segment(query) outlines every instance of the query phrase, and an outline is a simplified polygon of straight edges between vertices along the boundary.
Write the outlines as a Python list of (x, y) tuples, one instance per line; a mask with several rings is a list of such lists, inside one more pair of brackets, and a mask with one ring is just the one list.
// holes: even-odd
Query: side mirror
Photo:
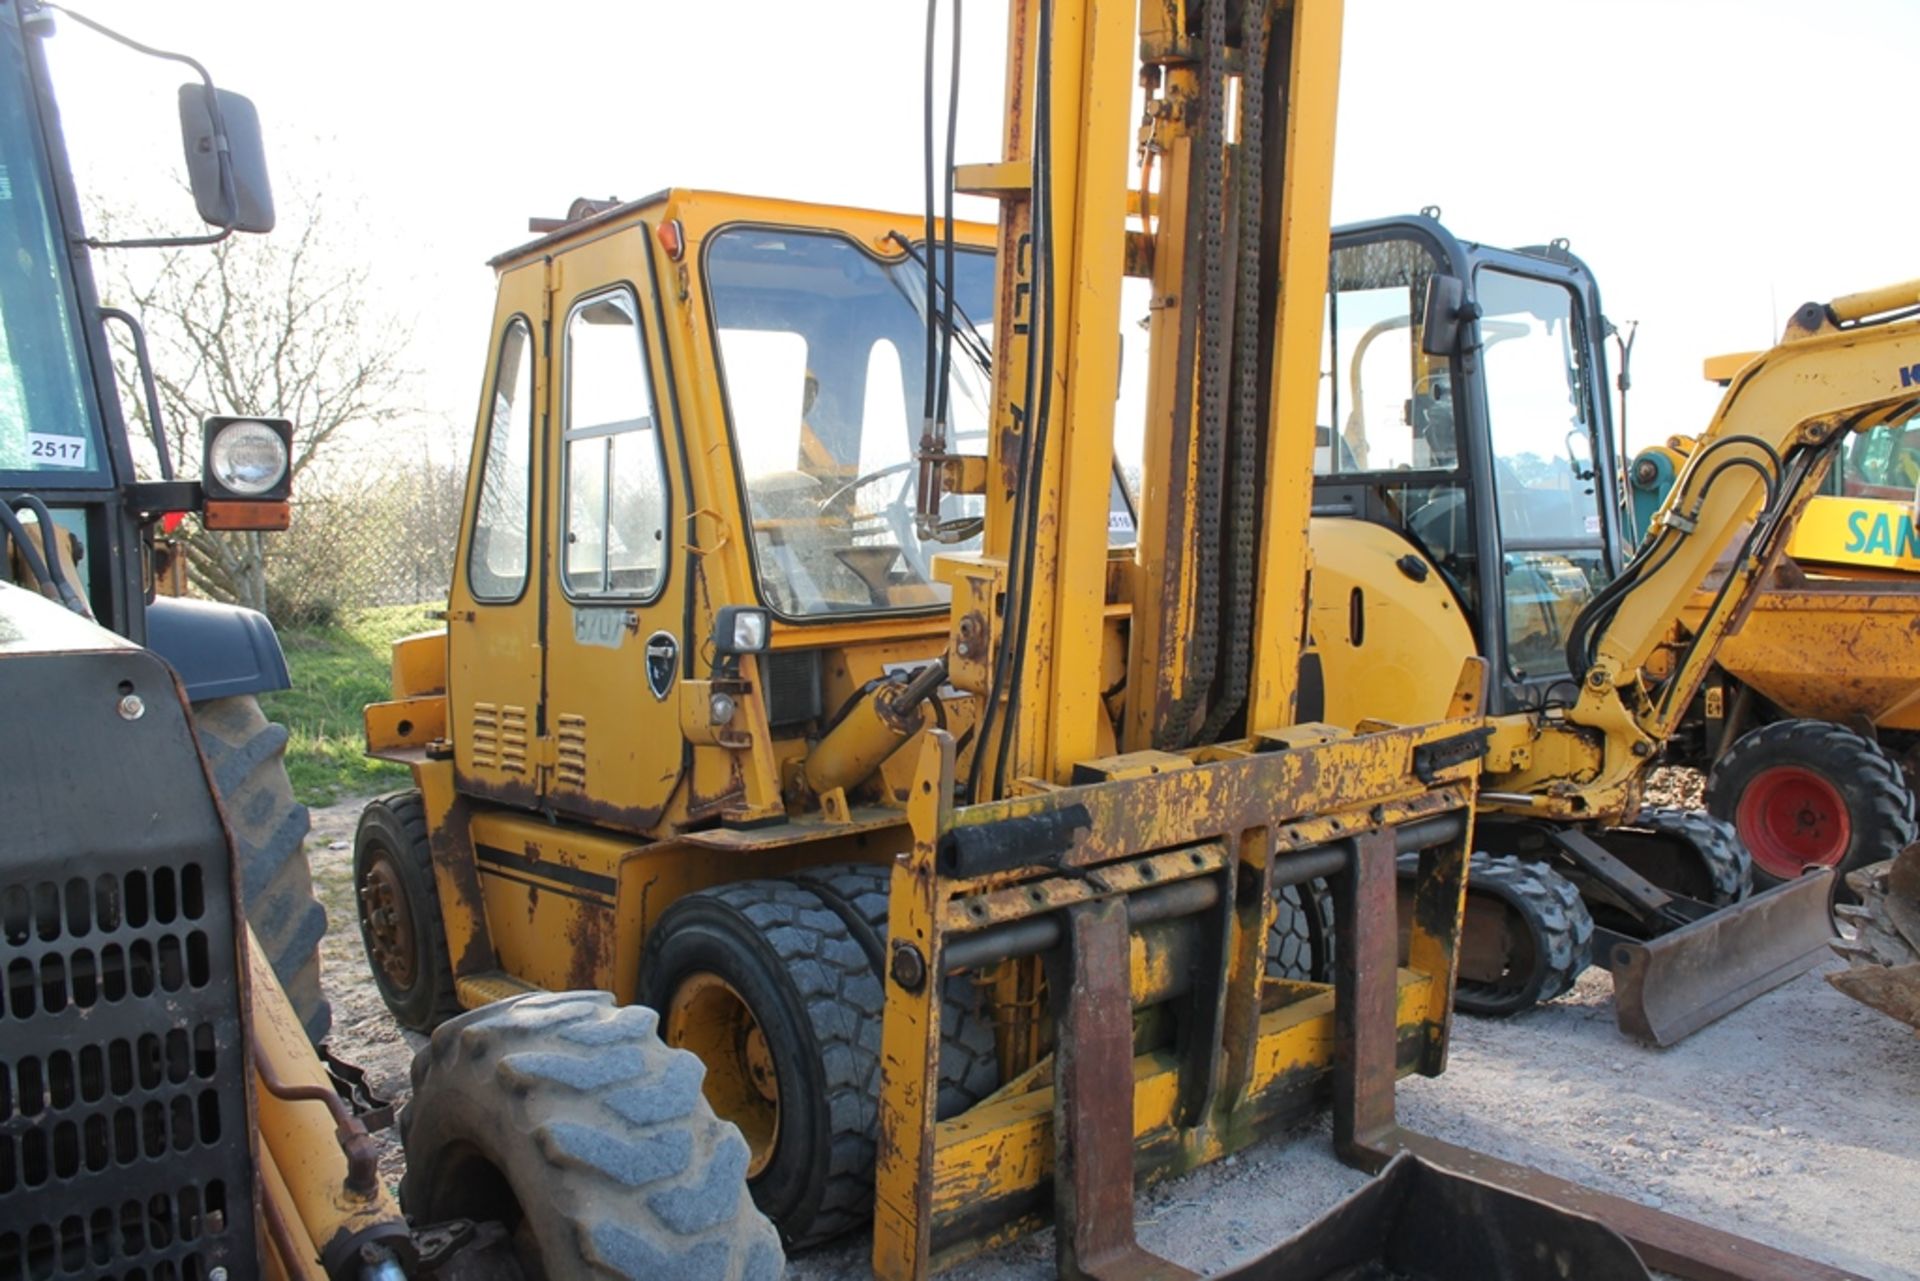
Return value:
[(1459, 277), (1448, 275), (1432, 275), (1428, 280), (1421, 315), (1421, 350), (1426, 355), (1436, 357), (1451, 357), (1459, 346), (1463, 321), (1471, 318), (1464, 314), (1465, 286)]
[[(275, 214), (258, 114), (252, 102), (242, 95), (197, 84), (181, 85), (178, 96), (183, 145), (191, 188), (201, 217), (212, 226), (252, 233), (268, 233), (275, 226)], [(223, 175), (223, 168), (231, 174), (230, 190)]]

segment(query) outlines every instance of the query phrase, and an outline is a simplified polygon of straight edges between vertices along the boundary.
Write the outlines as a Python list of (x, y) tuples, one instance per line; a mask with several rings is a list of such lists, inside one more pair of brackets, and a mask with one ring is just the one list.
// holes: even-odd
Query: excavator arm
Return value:
[[(1501, 727), (1489, 765), (1493, 790), (1570, 816), (1633, 811), (1645, 763), (1677, 727), (1728, 632), (1738, 624), (1805, 505), (1817, 492), (1836, 451), (1848, 434), (1901, 420), (1920, 407), (1920, 280), (1799, 308), (1778, 345), (1753, 359), (1733, 377), (1722, 402), (1650, 524), (1648, 536), (1631, 562), (1583, 611), (1568, 637), (1568, 661), (1581, 687), (1575, 703)], [(1691, 631), (1676, 622), (1682, 608), (1705, 585), (1714, 586), (1713, 604)]]

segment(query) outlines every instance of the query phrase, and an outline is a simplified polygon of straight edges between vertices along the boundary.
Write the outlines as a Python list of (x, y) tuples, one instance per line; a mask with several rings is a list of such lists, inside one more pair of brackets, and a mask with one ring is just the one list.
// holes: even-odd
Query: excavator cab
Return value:
[[(1514, 252), (1461, 241), (1429, 215), (1352, 225), (1335, 234), (1327, 299), (1319, 419), (1330, 445), (1315, 454), (1314, 515), (1370, 522), (1397, 531), (1415, 553), (1399, 573), (1422, 584), (1432, 574), (1449, 595), (1461, 626), (1446, 628), (1436, 668), (1475, 652), (1489, 658), (1493, 680), (1488, 710), (1500, 713), (1538, 706), (1569, 678), (1565, 647), (1572, 621), (1622, 564), (1620, 516), (1611, 494), (1614, 465), (1599, 292), (1584, 264), (1560, 246)], [(1374, 540), (1346, 525), (1316, 522), (1316, 562), (1340, 575), (1353, 539)], [(1388, 712), (1353, 706), (1357, 691), (1326, 688), (1330, 719)], [(1361, 617), (1366, 587), (1356, 581), (1345, 600), (1335, 612)]]
[(1596, 675), (1585, 648), (1609, 624), (1630, 548), (1607, 392), (1606, 324), (1593, 275), (1562, 243), (1510, 251), (1461, 240), (1426, 213), (1351, 226), (1334, 234), (1326, 304), (1318, 418), (1327, 447), (1316, 451), (1312, 531), (1315, 563), (1309, 664), (1327, 721), (1340, 725), (1435, 716), (1448, 692), (1446, 673), (1473, 654), (1489, 662), (1488, 714), (1501, 720), (1477, 828), (1466, 935), (1457, 1006), (1478, 1014), (1507, 1015), (1566, 992), (1593, 960), (1614, 969), (1617, 1016), (1629, 1034), (1664, 1045), (1806, 968), (1823, 955), (1830, 928), (1816, 887), (1749, 909), (1750, 859), (1730, 826), (1712, 817), (1641, 804), (1640, 787), (1657, 745), (1586, 720), (1580, 730), (1622, 764), (1603, 768), (1560, 734)]

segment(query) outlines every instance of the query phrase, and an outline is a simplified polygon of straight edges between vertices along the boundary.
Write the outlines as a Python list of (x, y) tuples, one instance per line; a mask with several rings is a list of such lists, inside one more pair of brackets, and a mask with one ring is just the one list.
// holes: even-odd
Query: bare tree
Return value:
[[(177, 466), (190, 473), (197, 465), (201, 421), (208, 416), (261, 414), (289, 418), (294, 426), (292, 472), (296, 480), (346, 434), (393, 425), (414, 412), (406, 399), (414, 375), (405, 362), (411, 330), (378, 302), (367, 266), (329, 233), (324, 198), (315, 190), (283, 201), (281, 228), (267, 237), (234, 236), (214, 246), (106, 255), (101, 287), (107, 301), (139, 316), (146, 331), (159, 390), (164, 435)], [(274, 535), (206, 530), (191, 521), (183, 532), (192, 583), (212, 596), (266, 610)], [(134, 367), (130, 341), (119, 327), (113, 329), (125, 392)], [(142, 396), (122, 394), (141, 435), (151, 430)], [(117, 220), (98, 211), (90, 219), (98, 229)]]

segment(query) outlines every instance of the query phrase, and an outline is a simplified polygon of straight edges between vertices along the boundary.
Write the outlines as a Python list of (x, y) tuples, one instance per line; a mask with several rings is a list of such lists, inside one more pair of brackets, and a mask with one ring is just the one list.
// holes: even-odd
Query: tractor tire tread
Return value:
[(1647, 806), (1640, 810), (1633, 825), (1684, 841), (1699, 854), (1711, 877), (1714, 889), (1710, 902), (1715, 906), (1726, 906), (1748, 897), (1752, 890), (1753, 874), (1751, 858), (1731, 823), (1707, 812), (1669, 807)]
[(284, 761), (289, 734), (285, 726), (268, 721), (252, 694), (209, 699), (192, 705), (194, 728), (232, 832), (246, 917), (310, 1039), (320, 1044), (331, 1029), (331, 1010), (320, 985), (319, 945), (327, 930), (327, 913), (316, 897), (303, 843), (310, 827), (309, 809), (294, 798)]
[(606, 992), (556, 992), (512, 999), (481, 1007), (439, 1026), (414, 1061), (415, 1094), (399, 1118), (408, 1160), (399, 1195), (408, 1215), (427, 1222), (469, 1216), (472, 1208), (459, 1203), (462, 1181), (439, 1167), (448, 1154), (478, 1149), (511, 1186), (550, 1278), (701, 1278), (707, 1281), (776, 1281), (785, 1270), (778, 1235), (747, 1194), (748, 1147), (736, 1128), (715, 1116), (700, 1090), (704, 1071), (698, 1059), (659, 1040), (656, 1013), (642, 1006), (616, 1007)]
[(1330, 887), (1324, 879), (1316, 878), (1303, 884), (1276, 886), (1273, 893), (1275, 915), (1268, 929), (1265, 975), (1270, 979), (1330, 983), (1334, 952), (1334, 904)]

